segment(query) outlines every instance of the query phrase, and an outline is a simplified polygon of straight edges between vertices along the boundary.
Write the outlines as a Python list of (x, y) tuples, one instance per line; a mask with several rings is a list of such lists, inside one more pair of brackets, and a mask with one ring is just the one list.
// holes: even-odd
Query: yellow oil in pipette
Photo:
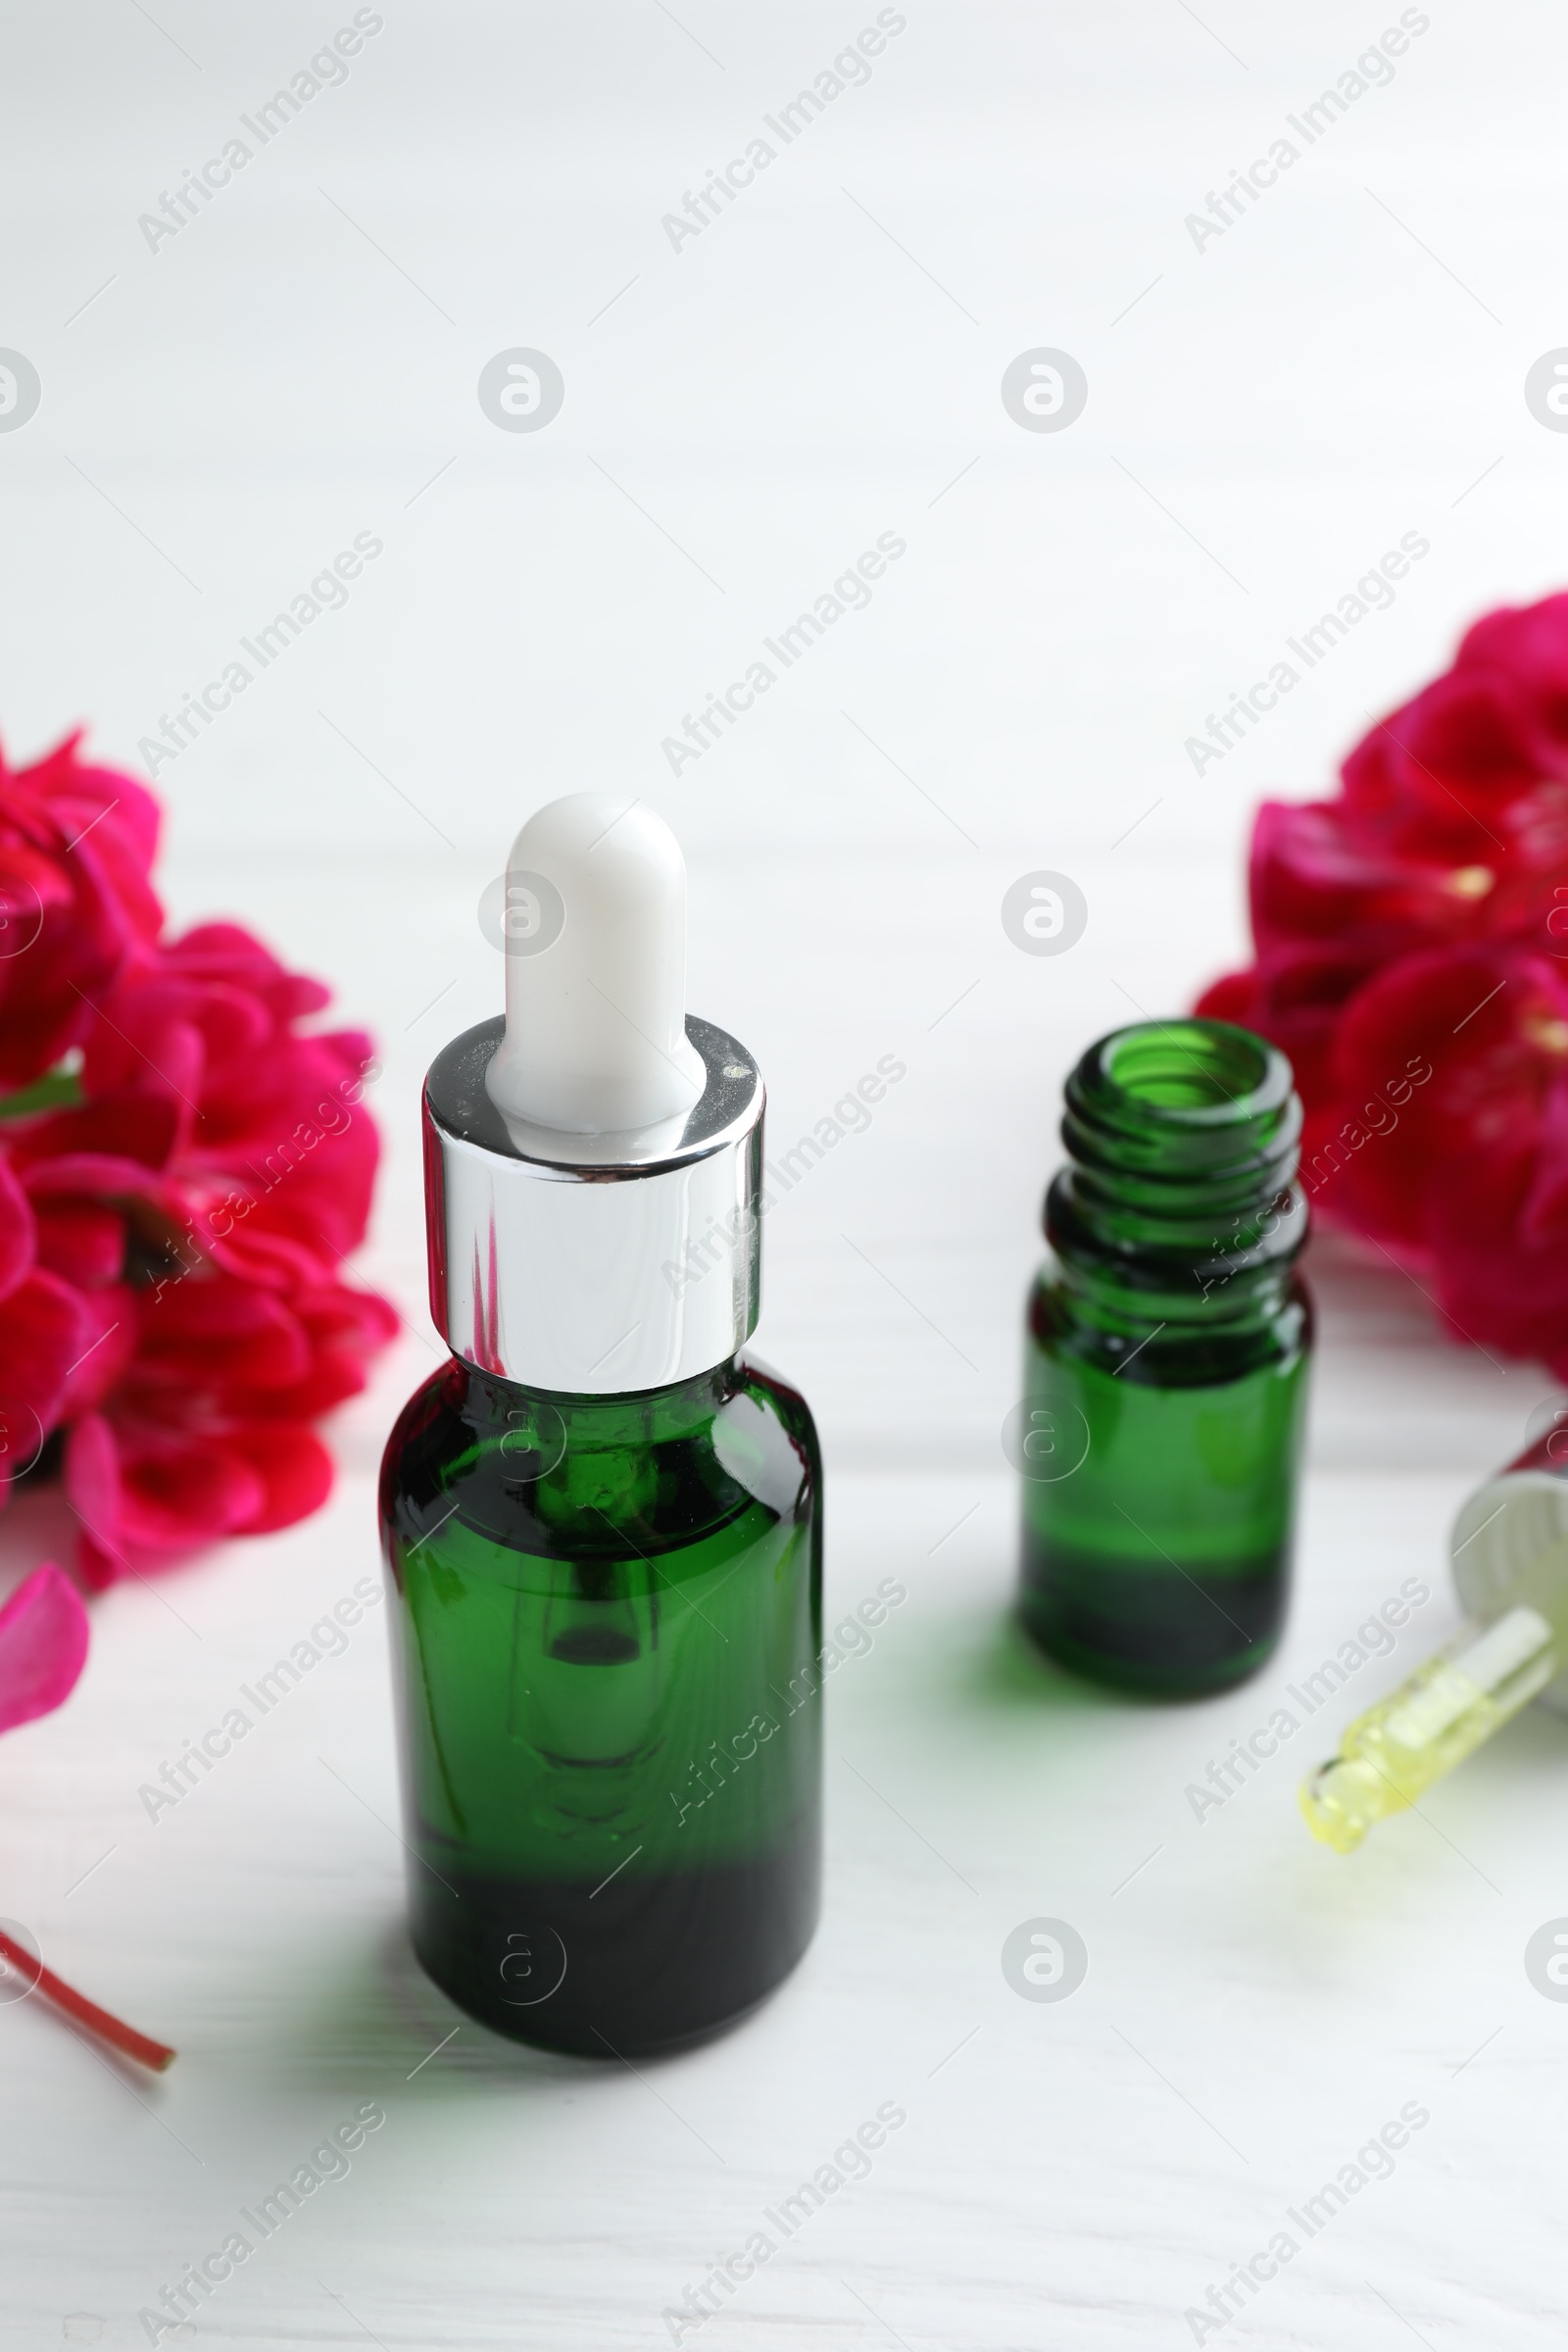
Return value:
[(1533, 1698), (1546, 1692), (1548, 1706), (1568, 1707), (1568, 1414), (1564, 1411), (1526, 1454), (1471, 1496), (1455, 1522), (1449, 1549), (1455, 1584), (1471, 1618), (1446, 1645), (1420, 1665), (1401, 1687), (1349, 1724), (1336, 1755), (1307, 1778), (1300, 1790), (1301, 1811), (1314, 1837), (1344, 1854), (1358, 1847), (1375, 1822), (1413, 1805), (1430, 1787), (1471, 1754)]
[(1554, 1679), (1560, 1665), (1558, 1640), (1549, 1621), (1536, 1607), (1517, 1605), (1491, 1626), (1467, 1625), (1457, 1638), (1425, 1661), (1397, 1690), (1354, 1720), (1344, 1736), (1339, 1754), (1312, 1773), (1300, 1789), (1301, 1810), (1313, 1835), (1342, 1853), (1355, 1849), (1375, 1822), (1415, 1802), (1434, 1783), (1460, 1763)]

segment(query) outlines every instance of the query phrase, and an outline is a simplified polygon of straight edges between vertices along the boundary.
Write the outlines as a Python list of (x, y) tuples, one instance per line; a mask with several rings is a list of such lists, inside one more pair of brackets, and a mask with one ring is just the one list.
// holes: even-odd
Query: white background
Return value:
[[(1431, 2115), (1402, 2155), (1212, 2342), (1513, 2352), (1561, 2329), (1559, 2062), (1568, 2019), (1525, 1980), (1524, 1941), (1567, 1906), (1562, 1727), (1534, 1716), (1348, 1863), (1309, 1844), (1292, 1785), (1331, 1742), (1352, 1694), (1201, 1826), (1182, 1792), (1409, 1575), (1433, 1592), (1357, 1706), (1452, 1626), (1444, 1538), (1467, 1486), (1516, 1449), (1547, 1379), (1448, 1346), (1415, 1286), (1339, 1247), (1313, 1252), (1323, 1323), (1296, 1614), (1279, 1659), (1238, 1694), (1179, 1710), (1116, 1705), (1042, 1667), (1009, 1627), (1015, 1497), (1000, 1448), (1064, 1069), (1093, 1037), (1241, 960), (1248, 815), (1264, 791), (1320, 792), (1368, 718), (1443, 663), (1467, 617), (1561, 586), (1567, 446), (1525, 409), (1526, 368), (1568, 337), (1562, 291), (1564, 19), (1545, 5), (1451, 6), (1243, 220), (1199, 251), (1183, 222), (1397, 18), (1361, 5), (907, 5), (906, 30), (721, 218), (674, 251), (660, 221), (876, 17), (873, 6), (411, 5), (181, 232), (150, 251), (137, 220), (323, 45), (350, 7), (73, 0), (0, 17), (1, 340), (38, 368), (43, 405), (0, 449), (0, 717), (12, 759), (38, 754), (77, 718), (121, 760), (362, 530), (385, 543), (353, 590), (156, 779), (170, 810), (162, 872), (173, 916), (247, 920), (377, 1032), (386, 1167), (364, 1275), (396, 1296), (410, 1333), (331, 1433), (343, 1474), (322, 1516), (96, 1603), (91, 1663), (69, 1707), (0, 1749), (0, 1902), (82, 1986), (181, 2046), (168, 2082), (119, 2079), (33, 2000), (0, 2009), (2, 2341), (144, 2343), (135, 2314), (368, 2097), (387, 2126), (200, 2314), (214, 2343), (621, 2347), (668, 2342), (662, 2312), (885, 2100), (908, 2113), (883, 2152), (700, 2331), (707, 2352), (787, 2343), (1081, 2351), (1193, 2342), (1185, 2314), (1409, 2100)], [(149, 1825), (135, 1789), (373, 1564), (372, 1475), (392, 1412), (436, 1359), (423, 1303), (416, 1089), (435, 1048), (501, 1002), (474, 906), (531, 807), (584, 786), (640, 794), (678, 829), (693, 876), (692, 1002), (760, 1054), (776, 1151), (892, 1054), (908, 1074), (769, 1218), (761, 1347), (813, 1399), (829, 1463), (829, 1623), (893, 1572), (911, 1597), (831, 1688), (825, 1924), (795, 1981), (738, 2034), (636, 2076), (505, 2047), (457, 2016), (406, 1957), (381, 1618), (177, 1810)], [(907, 555), (719, 744), (673, 778), (660, 743), (885, 531)], [(1432, 552), (1244, 745), (1195, 777), (1186, 742), (1407, 531)], [(1088, 1983), (1060, 2005), (1018, 2000), (1000, 1973), (1004, 1936), (1035, 1915), (1066, 1917), (1089, 1945)], [(1000, 926), (1006, 885), (1036, 867), (1072, 874), (1091, 915), (1069, 955), (1026, 957)], [(1005, 364), (1041, 344), (1081, 361), (1090, 402), (1064, 433), (1021, 431), (998, 395)], [(504, 434), (479, 410), (479, 368), (513, 345), (556, 359), (566, 402), (544, 431)], [(36, 1499), (0, 1533), (8, 1577), (68, 1540)]]

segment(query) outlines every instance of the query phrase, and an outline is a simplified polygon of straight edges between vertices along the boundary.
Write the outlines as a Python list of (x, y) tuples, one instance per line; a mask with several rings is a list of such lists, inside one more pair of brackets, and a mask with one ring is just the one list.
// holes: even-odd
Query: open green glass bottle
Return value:
[[(746, 2013), (796, 1964), (816, 1924), (820, 1842), (820, 1459), (810, 1415), (800, 1394), (743, 1353), (758, 1314), (762, 1082), (733, 1038), (683, 1013), (684, 880), (672, 837), (652, 813), (587, 795), (549, 805), (522, 830), (509, 868), (509, 905), (527, 918), (508, 966), (508, 1014), (458, 1037), (431, 1065), (424, 1101), (432, 1312), (453, 1352), (400, 1415), (382, 1462), (381, 1522), (389, 1579), (414, 1949), (430, 1976), (468, 2012), (512, 2037), (603, 2057), (636, 2055), (699, 2038)], [(621, 1040), (620, 1011), (659, 1059)]]
[(1078, 1673), (1127, 1690), (1173, 1698), (1218, 1690), (1258, 1670), (1278, 1642), (1285, 1616), (1311, 1333), (1310, 1303), (1295, 1264), (1307, 1231), (1304, 1197), (1296, 1181), (1301, 1115), (1288, 1060), (1262, 1039), (1226, 1023), (1191, 1018), (1123, 1028), (1089, 1049), (1067, 1082), (1062, 1136), (1070, 1159), (1049, 1187), (1044, 1225), (1053, 1253), (1030, 1295), (1025, 1397), (1008, 1423), (1007, 1447), (1024, 1480), (1022, 1621), (1052, 1656)]

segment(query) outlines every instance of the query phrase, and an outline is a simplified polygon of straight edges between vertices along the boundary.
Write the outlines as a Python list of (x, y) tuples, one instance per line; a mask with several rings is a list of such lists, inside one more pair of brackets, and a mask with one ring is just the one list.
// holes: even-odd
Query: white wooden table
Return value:
[[(1183, 219), (1362, 53), (1382, 20), (1332, 0), (1294, 28), (1254, 6), (927, 6), (694, 242), (660, 225), (877, 15), (810, 5), (393, 6), (354, 59), (196, 218), (152, 251), (137, 224), (353, 13), (104, 1), (0, 24), (0, 195), (12, 227), (0, 336), (39, 369), (40, 412), (0, 445), (2, 720), (14, 756), (86, 712), (122, 759), (361, 530), (384, 555), (199, 741), (160, 764), (174, 916), (233, 911), (312, 969), (383, 1040), (387, 1166), (365, 1274), (398, 1297), (412, 1333), (331, 1433), (342, 1476), (319, 1518), (96, 1602), (90, 1666), (65, 1711), (0, 1742), (0, 1903), (72, 1980), (181, 2050), (166, 2082), (132, 2081), (28, 2000), (0, 2007), (0, 2343), (145, 2343), (136, 2315), (367, 2104), (386, 2120), (195, 2314), (214, 2344), (602, 2348), (668, 2343), (666, 2312), (761, 2230), (776, 2248), (686, 2343), (1051, 2352), (1193, 2343), (1520, 2352), (1561, 2334), (1559, 2078), (1568, 2017), (1525, 1979), (1526, 1938), (1568, 1907), (1562, 1726), (1533, 1715), (1349, 1862), (1309, 1843), (1294, 1790), (1348, 1714), (1453, 1626), (1443, 1543), (1466, 1486), (1516, 1449), (1546, 1377), (1447, 1347), (1417, 1288), (1337, 1244), (1315, 1253), (1323, 1326), (1295, 1612), (1278, 1660), (1231, 1697), (1170, 1710), (1111, 1703), (1042, 1667), (1009, 1628), (1015, 1497), (1000, 1448), (1062, 1075), (1080, 1048), (1141, 1007), (1168, 1010), (1241, 951), (1246, 818), (1265, 789), (1318, 790), (1374, 709), (1435, 667), (1473, 610), (1560, 584), (1566, 446), (1524, 408), (1525, 368), (1561, 339), (1561, 18), (1522, 1), (1446, 11), (1247, 217), (1199, 252)], [(434, 1360), (423, 1312), (416, 1086), (434, 1048), (501, 1001), (474, 903), (538, 798), (590, 785), (642, 793), (680, 829), (693, 874), (692, 1002), (758, 1051), (785, 1146), (890, 1054), (908, 1074), (768, 1220), (761, 1346), (813, 1398), (828, 1454), (830, 1624), (890, 1573), (910, 1597), (831, 1684), (825, 1924), (794, 1982), (728, 2039), (636, 2073), (527, 2054), (461, 2020), (406, 1954), (383, 1619), (375, 1614), (196, 1790), (150, 1823), (136, 1790), (374, 1564), (372, 1479), (390, 1416)], [(1200, 782), (1184, 743), (1407, 529), (1432, 553), (1380, 612)], [(1185, 1792), (1409, 1576), (1431, 1586), (1396, 1647), (1201, 1822)], [(885, 531), (907, 541), (883, 581), (678, 777), (660, 747)], [(1089, 899), (1088, 934), (1062, 958), (1020, 956), (998, 921), (1007, 884), (1036, 867), (1069, 872)], [(1059, 436), (1020, 431), (997, 394), (1007, 362), (1040, 346), (1080, 360), (1090, 405)], [(537, 435), (498, 432), (474, 397), (481, 367), (517, 346), (557, 360), (566, 404)], [(1035, 1918), (1068, 1921), (1090, 1957), (1070, 1999), (1023, 2000), (1002, 1973), (1005, 1938)], [(1400, 2113), (1422, 2113), (1392, 2164), (1310, 2236), (1289, 2219)], [(881, 2110), (905, 2118), (789, 2235), (766, 2219)], [(1184, 2317), (1286, 2230), (1299, 2247), (1221, 2335)], [(6, 1581), (66, 1541), (53, 1501), (29, 1496), (0, 1526)]]

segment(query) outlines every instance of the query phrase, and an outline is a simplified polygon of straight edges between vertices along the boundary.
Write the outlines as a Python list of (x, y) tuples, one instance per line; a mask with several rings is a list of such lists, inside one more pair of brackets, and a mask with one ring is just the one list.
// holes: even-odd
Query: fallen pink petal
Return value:
[(76, 1684), (86, 1660), (89, 1635), (86, 1610), (74, 1588), (57, 1566), (45, 1563), (28, 1575), (0, 1611), (0, 1731), (10, 1730), (50, 1712), (62, 1705)]

